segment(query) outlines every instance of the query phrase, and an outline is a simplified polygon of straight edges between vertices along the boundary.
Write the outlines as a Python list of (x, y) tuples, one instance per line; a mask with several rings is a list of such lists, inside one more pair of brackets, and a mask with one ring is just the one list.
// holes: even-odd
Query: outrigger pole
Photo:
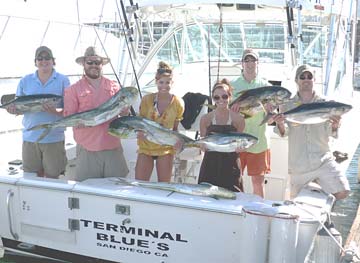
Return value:
[[(116, 2), (120, 20), (120, 25), (124, 35), (125, 41), (127, 47), (132, 68), (133, 72), (137, 87), (139, 92), (140, 98), (142, 98), (142, 96), (138, 79), (135, 68), (131, 50), (130, 47), (127, 37), (127, 34), (123, 24), (123, 21), (119, 7), (117, 3), (118, 2)], [(127, 19), (126, 14), (125, 8), (122, 0), (120, 0), (121, 7), (122, 9), (122, 13), (125, 21), (125, 25), (128, 32), (130, 32), (130, 26)], [(132, 37), (129, 37), (129, 41), (133, 41)]]

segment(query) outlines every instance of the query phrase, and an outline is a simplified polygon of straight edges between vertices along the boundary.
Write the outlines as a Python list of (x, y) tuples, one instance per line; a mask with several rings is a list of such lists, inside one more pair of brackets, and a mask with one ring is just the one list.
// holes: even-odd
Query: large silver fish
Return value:
[[(352, 106), (350, 105), (334, 101), (322, 101), (320, 102), (306, 103), (289, 110), (282, 113), (285, 117), (287, 121), (302, 124), (312, 124), (321, 123), (327, 121), (332, 116), (340, 116), (352, 109)], [(267, 115), (262, 123), (266, 122), (270, 119), (271, 115)]]
[(244, 150), (249, 148), (258, 142), (258, 138), (246, 133), (231, 132), (227, 133), (215, 133), (207, 136), (201, 139), (196, 141), (197, 145), (202, 143), (205, 144), (208, 151), (227, 152), (234, 152), (237, 150)]
[(130, 138), (136, 138), (136, 133), (140, 131), (144, 132), (146, 139), (157, 144), (174, 146), (179, 139), (183, 144), (183, 148), (190, 147), (200, 147), (201, 144), (205, 144), (209, 151), (228, 152), (235, 152), (236, 149), (246, 149), (257, 143), (257, 138), (251, 135), (244, 133), (231, 132), (229, 133), (215, 133), (198, 140), (194, 140), (178, 132), (168, 129), (153, 121), (139, 116), (124, 116), (112, 121), (109, 126), (108, 132), (113, 135), (123, 139)]
[(131, 106), (136, 100), (138, 96), (138, 90), (134, 87), (125, 87), (120, 89), (117, 93), (108, 100), (96, 108), (82, 112), (77, 113), (67, 116), (52, 123), (37, 125), (28, 130), (46, 129), (40, 136), (37, 141), (41, 140), (48, 134), (51, 129), (59, 127), (72, 127), (81, 125), (89, 127), (95, 126), (103, 123), (110, 120), (119, 115), (122, 110), (127, 107)]
[(240, 95), (236, 99), (231, 102), (229, 106), (231, 107), (233, 104), (238, 103), (240, 104), (240, 112), (246, 117), (250, 117), (261, 111), (264, 111), (264, 104), (269, 103), (276, 107), (288, 101), (291, 96), (291, 92), (285, 88), (280, 86), (265, 86), (260, 88), (251, 89), (239, 92), (237, 95)]
[(156, 189), (165, 190), (172, 192), (176, 192), (184, 194), (199, 196), (215, 198), (216, 199), (236, 199), (236, 194), (233, 192), (227, 189), (207, 183), (195, 184), (187, 184), (159, 182), (134, 181), (128, 181), (124, 179), (120, 178), (116, 178), (115, 181), (120, 184), (126, 184), (136, 186)]
[(178, 132), (169, 129), (162, 126), (158, 123), (149, 119), (138, 116), (124, 116), (114, 120), (110, 123), (108, 131), (111, 135), (116, 136), (122, 138), (134, 138), (136, 137), (135, 133), (139, 131), (144, 132), (146, 139), (156, 144), (174, 146), (180, 140), (183, 144), (195, 142), (194, 140)]
[(52, 94), (35, 94), (33, 95), (28, 95), (15, 97), (15, 98), (1, 105), (0, 104), (0, 108), (6, 108), (11, 106), (15, 106), (16, 112), (19, 114), (23, 114), (27, 112), (39, 112), (44, 111), (43, 105), (45, 104), (51, 106), (56, 107), (54, 108), (61, 106), (61, 103), (63, 99), (63, 97), (58, 95)]

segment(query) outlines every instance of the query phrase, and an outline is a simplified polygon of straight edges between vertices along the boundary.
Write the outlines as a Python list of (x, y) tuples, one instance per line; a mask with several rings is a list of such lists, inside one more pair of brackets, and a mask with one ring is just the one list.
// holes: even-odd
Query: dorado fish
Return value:
[(136, 133), (141, 130), (145, 135), (146, 139), (157, 144), (174, 146), (179, 139), (183, 144), (183, 148), (192, 147), (200, 147), (201, 144), (205, 144), (209, 151), (228, 152), (235, 152), (236, 149), (246, 149), (257, 143), (257, 138), (251, 135), (244, 133), (231, 132), (227, 133), (215, 133), (207, 136), (199, 140), (194, 140), (178, 132), (166, 128), (154, 121), (137, 116), (125, 116), (114, 120), (110, 123), (108, 131), (112, 135), (123, 139), (136, 138)]
[[(286, 111), (282, 113), (285, 117), (285, 119), (291, 122), (302, 124), (314, 124), (324, 122), (328, 120), (332, 116), (340, 116), (352, 109), (352, 106), (350, 105), (334, 101), (323, 101), (319, 102), (308, 103), (302, 104), (290, 110)], [(268, 121), (272, 115), (268, 114), (261, 123), (264, 123)]]
[(44, 111), (43, 106), (44, 104), (55, 107), (59, 107), (61, 104), (63, 97), (58, 95), (52, 94), (35, 94), (31, 95), (28, 95), (15, 97), (15, 98), (1, 105), (0, 104), (0, 108), (5, 108), (9, 107), (14, 106), (18, 114), (23, 114), (27, 112), (39, 112)]
[(211, 197), (217, 199), (236, 199), (236, 194), (233, 192), (227, 189), (207, 183), (195, 184), (187, 184), (159, 182), (134, 181), (128, 181), (124, 179), (120, 178), (115, 178), (116, 182), (120, 184), (126, 184), (136, 186), (156, 189), (163, 190), (185, 194), (199, 196), (207, 197)]
[(230, 132), (228, 133), (215, 133), (207, 136), (201, 139), (196, 141), (196, 144), (205, 144), (208, 151), (227, 152), (234, 152), (238, 149), (239, 150), (243, 150), (247, 149), (258, 142), (258, 138), (246, 133)]
[(230, 103), (229, 108), (236, 103), (239, 103), (240, 107), (240, 112), (246, 117), (250, 117), (254, 115), (259, 112), (264, 111), (264, 104), (269, 103), (276, 107), (288, 101), (291, 96), (291, 92), (285, 88), (280, 86), (264, 86), (266, 87), (261, 87), (253, 89), (242, 91), (237, 94), (240, 96)]
[(37, 125), (28, 130), (46, 129), (40, 136), (37, 141), (41, 140), (48, 134), (51, 129), (61, 127), (72, 127), (81, 125), (89, 127), (95, 126), (103, 123), (110, 120), (119, 115), (122, 110), (127, 107), (131, 106), (136, 100), (138, 96), (138, 90), (134, 87), (125, 87), (120, 89), (117, 93), (108, 100), (96, 108), (82, 112), (77, 113), (67, 116), (52, 123)]
[(144, 133), (147, 140), (157, 144), (164, 145), (174, 146), (179, 140), (184, 144), (194, 142), (192, 139), (176, 131), (166, 128), (162, 126), (158, 123), (149, 119), (137, 116), (124, 116), (114, 120), (110, 123), (108, 131), (111, 135), (116, 136), (122, 138), (136, 137), (135, 133), (140, 131)]

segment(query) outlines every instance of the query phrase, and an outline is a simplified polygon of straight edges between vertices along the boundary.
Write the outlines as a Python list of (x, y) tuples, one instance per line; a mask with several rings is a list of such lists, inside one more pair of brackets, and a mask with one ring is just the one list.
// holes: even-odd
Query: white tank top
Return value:
[[(226, 124), (224, 125), (231, 125), (232, 124), (232, 120), (230, 112), (229, 113), (229, 117)], [(212, 124), (217, 125), (216, 120), (215, 112), (214, 111), (213, 117)]]

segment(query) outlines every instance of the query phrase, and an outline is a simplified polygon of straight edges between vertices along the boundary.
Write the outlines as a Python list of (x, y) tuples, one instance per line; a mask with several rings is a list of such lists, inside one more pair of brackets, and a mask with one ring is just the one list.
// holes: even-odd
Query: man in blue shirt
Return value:
[[(59, 105), (59, 108), (48, 105), (44, 105), (44, 111), (32, 113), (30, 112), (24, 114), (22, 123), (24, 127), (23, 132), (23, 141), (22, 150), (23, 168), (24, 172), (33, 172), (42, 177), (58, 178), (61, 173), (65, 171), (66, 162), (67, 162), (64, 145), (65, 137), (64, 133), (65, 129), (61, 128), (52, 129), (48, 135), (38, 143), (36, 141), (42, 133), (44, 129), (30, 131), (26, 130), (34, 126), (45, 123), (50, 123), (62, 118), (62, 109), (63, 105)], [(45, 46), (40, 46), (35, 53), (35, 65), (38, 69), (34, 73), (27, 75), (21, 79), (17, 87), (16, 96), (20, 96), (42, 94), (53, 94), (63, 96), (65, 88), (71, 84), (68, 77), (59, 73), (54, 69), (55, 61), (51, 50)], [(14, 114), (18, 114), (14, 108), (8, 108), (8, 112)]]

